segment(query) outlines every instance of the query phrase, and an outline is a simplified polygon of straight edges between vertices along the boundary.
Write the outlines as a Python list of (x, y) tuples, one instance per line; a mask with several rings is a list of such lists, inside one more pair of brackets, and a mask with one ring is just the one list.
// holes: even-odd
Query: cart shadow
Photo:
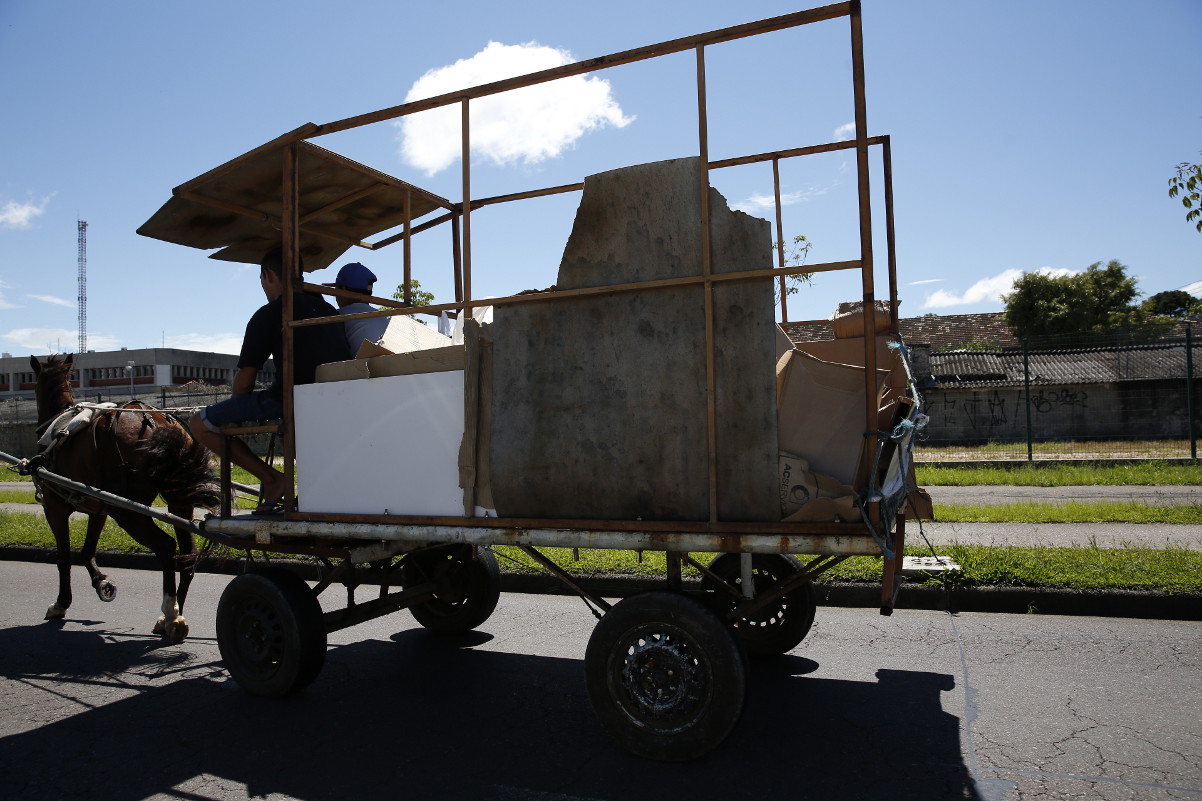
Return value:
[[(3, 632), (1, 675), (22, 681), (53, 682), (54, 703), (78, 697), (79, 707), (71, 716), (0, 740), (0, 771), (8, 797), (94, 798), (98, 780), (111, 801), (210, 794), (217, 787), (223, 797), (282, 797), (323, 801), (403, 795), (410, 798), (660, 801), (666, 795), (695, 801), (741, 799), (979, 799), (961, 756), (959, 720), (941, 710), (940, 695), (955, 686), (951, 675), (910, 671), (880, 671), (875, 682), (813, 678), (816, 662), (791, 655), (752, 666), (745, 713), (735, 733), (711, 755), (689, 764), (663, 764), (635, 758), (617, 749), (600, 731), (585, 692), (582, 660), (487, 651), (488, 635), (442, 638), (418, 631), (330, 648), (322, 675), (300, 696), (279, 701), (250, 697), (217, 670), (220, 664), (186, 655), (192, 666), (166, 681), (150, 683), (115, 701), (107, 701), (79, 666), (89, 663), (92, 673), (163, 668), (159, 656), (140, 639), (82, 631), (47, 655), (45, 627), (24, 627)], [(79, 650), (71, 668), (45, 667), (65, 645)]]

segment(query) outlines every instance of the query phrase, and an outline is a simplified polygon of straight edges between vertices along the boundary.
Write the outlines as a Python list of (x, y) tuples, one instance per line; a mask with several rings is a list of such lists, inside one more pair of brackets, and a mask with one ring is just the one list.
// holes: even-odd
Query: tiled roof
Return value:
[[(1184, 378), (1188, 369), (1184, 343), (1169, 343), (1160, 345), (1096, 348), (1033, 350), (1026, 354), (1032, 384), (1084, 384), (1107, 383), (1135, 380)], [(1024, 354), (1020, 348), (1007, 348), (993, 351), (971, 351), (967, 350), (936, 352), (930, 353), (930, 371), (940, 385), (1020, 385), (1024, 383)], [(1202, 355), (1196, 348), (1195, 358)]]

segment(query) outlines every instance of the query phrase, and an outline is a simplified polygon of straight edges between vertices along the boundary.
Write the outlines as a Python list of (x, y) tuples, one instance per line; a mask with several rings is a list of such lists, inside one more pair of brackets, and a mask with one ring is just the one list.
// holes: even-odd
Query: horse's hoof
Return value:
[(166, 631), (165, 617), (160, 617), (156, 622), (152, 630), (152, 634), (164, 635)]
[(175, 644), (179, 644), (185, 640), (189, 632), (189, 628), (184, 618), (180, 617), (173, 623), (167, 627), (166, 635), (171, 642)]
[(52, 620), (65, 618), (66, 609), (56, 603), (49, 607), (45, 615), (45, 620)]
[(117, 592), (117, 586), (109, 580), (103, 580), (96, 585), (96, 591), (100, 600), (104, 602), (111, 602), (115, 599)]

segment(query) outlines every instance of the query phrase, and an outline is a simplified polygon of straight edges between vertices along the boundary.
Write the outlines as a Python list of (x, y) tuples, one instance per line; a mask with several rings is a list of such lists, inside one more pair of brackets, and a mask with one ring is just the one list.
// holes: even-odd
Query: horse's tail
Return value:
[(151, 436), (140, 443), (139, 449), (145, 458), (145, 474), (169, 504), (186, 504), (215, 511), (219, 502), (219, 487), (216, 476), (212, 469), (208, 449), (178, 425), (156, 427)]

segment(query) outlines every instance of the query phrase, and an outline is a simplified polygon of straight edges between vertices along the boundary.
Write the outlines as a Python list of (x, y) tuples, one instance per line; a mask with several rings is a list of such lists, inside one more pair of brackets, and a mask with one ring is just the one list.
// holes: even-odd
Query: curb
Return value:
[[(989, 586), (951, 589), (903, 584), (896, 608), (934, 611), (1110, 617), (1192, 621), (1202, 621), (1202, 593), (1169, 594), (1161, 592), (1118, 590), (1093, 592), (1048, 588)], [(834, 582), (815, 584), (818, 606), (879, 609), (881, 595), (881, 583), (851, 583)], [(598, 579), (573, 577), (587, 590), (603, 597), (625, 597), (662, 586), (662, 582), (636, 576), (612, 576)], [(503, 572), (501, 576), (501, 591), (514, 593), (575, 595), (552, 575)], [(101, 555), (106, 567), (152, 570), (158, 569), (156, 559), (150, 554), (107, 552)], [(55, 560), (53, 551), (34, 547), (0, 546), (0, 560), (53, 564)], [(224, 560), (210, 559), (200, 565), (199, 573), (236, 575), (245, 571), (243, 557), (232, 557)], [(308, 581), (318, 581), (320, 568), (313, 563), (276, 559), (271, 563), (286, 566)], [(77, 551), (72, 551), (73, 565), (81, 565)], [(695, 588), (699, 582), (685, 581), (685, 589)]]

